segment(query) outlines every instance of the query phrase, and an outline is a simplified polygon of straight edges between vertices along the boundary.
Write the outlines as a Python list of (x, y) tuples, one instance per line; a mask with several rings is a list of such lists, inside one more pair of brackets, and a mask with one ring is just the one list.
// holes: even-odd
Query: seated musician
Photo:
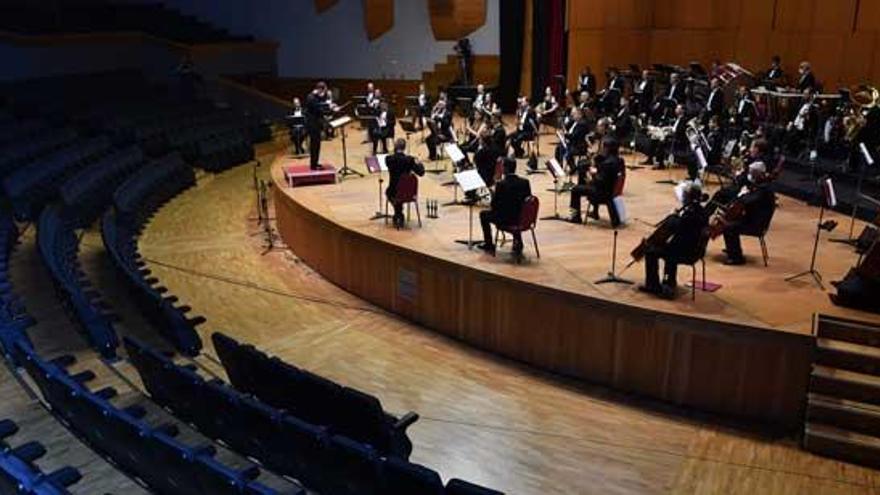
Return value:
[(587, 143), (586, 139), (589, 132), (589, 124), (585, 117), (583, 112), (577, 108), (572, 109), (574, 121), (564, 131), (563, 139), (557, 146), (555, 153), (555, 157), (560, 164), (568, 164), (570, 169), (574, 169), (574, 157), (586, 155), (587, 148)]
[(684, 104), (686, 100), (686, 92), (685, 83), (681, 81), (680, 74), (674, 73), (670, 75), (670, 81), (668, 90), (663, 96), (668, 99), (672, 100), (677, 104)]
[(489, 95), (485, 90), (485, 86), (483, 84), (479, 84), (476, 89), (476, 94), (472, 104), (468, 117), (468, 121), (471, 125), (476, 120), (477, 116), (483, 114)]
[(731, 183), (720, 188), (712, 197), (707, 206), (707, 210), (710, 215), (714, 213), (719, 207), (725, 207), (735, 200), (742, 191), (750, 186), (751, 182), (751, 176), (749, 168), (750, 164), (759, 162), (764, 164), (772, 162), (772, 157), (770, 153), (770, 146), (767, 140), (762, 138), (753, 140), (743, 161), (743, 168), (733, 176)]
[(466, 153), (472, 153), (476, 151), (479, 143), (480, 136), (489, 131), (489, 124), (487, 116), (482, 112), (478, 112), (474, 114), (474, 119), (466, 125), (467, 134), (459, 144), (459, 147)]
[(757, 107), (751, 92), (748, 87), (743, 85), (738, 88), (737, 100), (733, 110), (733, 115), (731, 118), (731, 122), (734, 126), (737, 133), (745, 131), (753, 131), (757, 123), (758, 112)]
[(623, 76), (619, 74), (618, 69), (611, 67), (608, 71), (608, 85), (602, 93), (598, 103), (600, 111), (606, 114), (610, 114), (615, 112), (620, 99), (624, 95), (625, 85), (625, 80)]
[[(585, 196), (590, 204), (588, 216), (595, 220), (599, 220), (599, 206), (609, 203), (613, 198), (615, 186), (620, 175), (626, 172), (623, 159), (619, 155), (619, 142), (611, 136), (607, 136), (602, 140), (601, 153), (595, 157), (595, 166), (588, 171), (589, 161), (582, 161), (577, 170), (578, 184), (572, 188), (570, 199), (571, 216), (569, 220), (573, 223), (582, 223), (581, 210), (581, 200)], [(619, 220), (616, 215), (612, 215), (612, 226), (617, 227)], [(590, 179), (586, 178), (589, 172)]]
[(532, 110), (526, 97), (519, 97), (517, 112), (517, 124), (516, 131), (511, 135), (510, 140), (516, 158), (522, 158), (524, 155), (523, 142), (536, 139), (538, 126), (536, 113)]
[(707, 129), (706, 138), (709, 148), (706, 158), (708, 167), (713, 170), (721, 171), (725, 141), (724, 132), (720, 125), (720, 119), (717, 117), (712, 117), (709, 121)]
[(426, 143), (429, 153), (429, 159), (434, 161), (439, 159), (437, 148), (440, 144), (450, 142), (454, 139), (455, 133), (452, 127), (452, 114), (447, 108), (445, 100), (439, 100), (436, 105), (429, 121), (430, 134), (426, 139)]
[(507, 149), (508, 137), (507, 132), (502, 121), (502, 117), (500, 113), (493, 114), (489, 119), (489, 129), (491, 133), (491, 138), (493, 146), (505, 157), (508, 153)]
[(808, 89), (814, 92), (818, 89), (818, 84), (809, 62), (804, 61), (799, 64), (799, 79), (796, 88), (799, 92), (803, 92)]
[(818, 133), (819, 121), (818, 109), (815, 103), (815, 96), (812, 89), (807, 88), (803, 92), (802, 103), (794, 120), (789, 123), (786, 129), (785, 144), (786, 151), (792, 154), (796, 154), (804, 149), (812, 149), (814, 143), (814, 139)]
[(476, 169), (488, 188), (495, 184), (495, 179), (496, 165), (498, 158), (502, 156), (502, 150), (496, 146), (489, 131), (484, 131), (479, 136), (473, 160)]
[[(683, 206), (678, 212), (668, 217), (664, 223), (670, 237), (660, 245), (649, 245), (645, 252), (645, 283), (637, 289), (669, 299), (674, 298), (676, 293), (678, 264), (690, 262), (697, 256), (706, 232), (708, 217), (701, 203), (702, 191), (699, 185), (690, 182), (683, 191)], [(664, 259), (664, 278), (661, 282), (659, 275), (659, 259)]]
[(395, 227), (400, 228), (404, 225), (403, 204), (396, 203), (397, 187), (401, 177), (407, 174), (414, 174), (418, 176), (423, 176), (425, 172), (423, 165), (416, 161), (414, 157), (405, 154), (406, 146), (406, 141), (402, 139), (397, 139), (394, 143), (394, 153), (387, 156), (386, 160), (389, 176), (389, 181), (386, 190), (386, 196), (393, 206), (394, 212), (392, 220)]
[(382, 149), (382, 153), (388, 153), (387, 140), (394, 138), (396, 119), (394, 114), (387, 102), (383, 101), (379, 104), (378, 112), (371, 128), (371, 135), (373, 155), (377, 154), (378, 145), (381, 141)]
[(666, 168), (666, 161), (670, 153), (674, 156), (683, 152), (688, 149), (689, 143), (686, 132), (687, 124), (685, 117), (685, 106), (678, 104), (675, 109), (675, 119), (672, 124), (668, 129), (668, 133), (665, 139), (651, 139), (647, 160), (640, 162), (645, 165), (654, 165), (654, 169), (661, 170)]
[(720, 120), (724, 111), (725, 105), (723, 91), (721, 87), (721, 80), (718, 78), (713, 78), (710, 82), (710, 93), (706, 101), (705, 107), (703, 108), (701, 121), (703, 125), (707, 125), (709, 121), (712, 117), (716, 117)]
[(782, 85), (784, 74), (781, 64), (781, 59), (779, 55), (774, 55), (771, 60), (771, 65), (764, 77), (764, 83), (769, 89), (774, 89)]
[(632, 105), (627, 97), (622, 97), (616, 114), (612, 117), (613, 123), (613, 133), (619, 142), (629, 142), (633, 137), (635, 131), (633, 123), (633, 112)]
[(586, 93), (590, 97), (594, 96), (596, 89), (596, 78), (592, 72), (591, 67), (587, 66), (581, 73), (578, 79), (578, 93)]
[(430, 99), (426, 91), (424, 83), (419, 83), (419, 91), (417, 97), (416, 115), (415, 124), (417, 129), (422, 130), (425, 126), (425, 121), (430, 115), (431, 110)]
[[(492, 197), (491, 208), (480, 212), (480, 221), (483, 232), (484, 241), (478, 247), (494, 256), (495, 246), (491, 228), (492, 224), (503, 226), (513, 225), (519, 222), (522, 209), (525, 199), (531, 195), (531, 189), (528, 179), (520, 177), (516, 174), (516, 160), (508, 157), (503, 160), (504, 176), (502, 180), (495, 184), (495, 191)], [(516, 256), (523, 252), (523, 242), (519, 233), (514, 233), (513, 251)]]
[(559, 108), (559, 104), (553, 94), (551, 87), (547, 86), (545, 89), (543, 100), (536, 106), (536, 110), (539, 122), (551, 125), (555, 125), (554, 116)]
[(748, 184), (734, 201), (740, 203), (743, 208), (742, 217), (724, 225), (723, 233), (727, 258), (723, 263), (727, 265), (745, 265), (745, 259), (742, 249), (740, 235), (760, 235), (767, 223), (775, 208), (775, 195), (769, 187), (766, 165), (762, 162), (754, 162), (749, 166), (748, 179)]
[(634, 106), (639, 114), (651, 114), (651, 106), (654, 100), (654, 81), (649, 70), (643, 70), (641, 79), (634, 89), (633, 94), (634, 102)]
[(292, 101), (292, 107), (288, 118), (290, 139), (293, 145), (295, 155), (301, 155), (305, 154), (303, 144), (307, 134), (305, 123), (305, 116), (303, 107), (301, 101), (298, 97), (294, 97)]
[(372, 81), (368, 81), (366, 91), (364, 99), (364, 103), (367, 108), (374, 108), (374, 101), (376, 96), (374, 83)]

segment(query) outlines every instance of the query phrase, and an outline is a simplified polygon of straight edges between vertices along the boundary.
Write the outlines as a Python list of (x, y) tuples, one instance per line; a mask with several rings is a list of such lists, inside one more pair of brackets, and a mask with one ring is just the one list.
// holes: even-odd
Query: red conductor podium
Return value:
[(289, 187), (295, 187), (320, 184), (332, 184), (336, 182), (337, 172), (336, 168), (328, 164), (323, 164), (321, 170), (312, 170), (308, 164), (292, 164), (283, 166), (284, 176)]

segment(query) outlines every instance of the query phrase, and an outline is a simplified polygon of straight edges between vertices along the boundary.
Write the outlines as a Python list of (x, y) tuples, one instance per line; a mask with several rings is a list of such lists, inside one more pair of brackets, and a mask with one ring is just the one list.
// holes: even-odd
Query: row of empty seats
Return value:
[(140, 148), (135, 146), (114, 152), (80, 171), (71, 177), (60, 187), (59, 194), (61, 203), (69, 213), (69, 219), (79, 228), (87, 227), (95, 221), (103, 212), (112, 199), (113, 194), (118, 186), (128, 178), (132, 173), (143, 165), (145, 160)]
[(31, 136), (22, 136), (0, 148), (0, 177), (4, 177), (21, 166), (74, 142), (78, 139), (77, 133), (72, 129), (66, 127), (62, 128), (51, 128)]
[(18, 425), (12, 421), (7, 419), (0, 421), (0, 493), (14, 495), (68, 495), (67, 487), (73, 485), (81, 479), (81, 475), (77, 469), (67, 466), (49, 473), (44, 473), (34, 463), (46, 454), (46, 449), (41, 443), (32, 441), (13, 447), (7, 441), (19, 431)]
[[(90, 371), (70, 376), (64, 369), (75, 361), (69, 357), (58, 358), (50, 362), (41, 359), (26, 342), (17, 342), (14, 348), (17, 358), (36, 385), (53, 412), (72, 431), (95, 450), (111, 460), (120, 468), (141, 480), (154, 492), (172, 495), (200, 494), (233, 495), (267, 495), (280, 493), (255, 481), (261, 471), (253, 465), (241, 470), (235, 470), (215, 460), (216, 450), (213, 445), (189, 446), (176, 439), (179, 432), (175, 425), (165, 424), (153, 427), (141, 419), (146, 415), (143, 407), (135, 405), (120, 409), (112, 404), (111, 399), (117, 395), (116, 390), (110, 387), (93, 391), (84, 384), (95, 377)], [(292, 488), (286, 494), (302, 495), (301, 490)]]
[(152, 162), (128, 179), (114, 194), (114, 208), (104, 214), (102, 225), (102, 236), (105, 247), (116, 268), (122, 275), (141, 313), (178, 352), (191, 356), (198, 355), (203, 345), (195, 327), (205, 321), (203, 317), (190, 318), (186, 314), (190, 309), (185, 306), (177, 306), (178, 298), (167, 294), (167, 288), (157, 285), (159, 281), (152, 277), (138, 251), (137, 240), (150, 216), (169, 200), (184, 190), (196, 184), (193, 170), (176, 153)]
[(0, 210), (0, 344), (3, 352), (7, 357), (11, 356), (12, 343), (18, 340), (27, 338), (26, 329), (35, 323), (34, 319), (28, 314), (20, 298), (13, 292), (13, 288), (9, 278), (9, 266), (10, 258), (14, 248), (18, 241), (18, 230), (12, 216), (8, 211)]
[[(393, 455), (384, 455), (372, 446), (346, 436), (338, 428), (316, 425), (296, 417), (294, 412), (270, 407), (259, 400), (236, 391), (218, 380), (206, 380), (196, 373), (194, 366), (178, 366), (168, 357), (131, 338), (124, 338), (128, 355), (153, 399), (181, 419), (194, 425), (205, 435), (223, 442), (242, 454), (256, 459), (272, 470), (296, 478), (308, 487), (321, 493), (338, 495), (493, 494), (497, 492), (460, 480), (451, 480), (445, 488), (438, 473), (426, 467), (408, 462), (405, 458)], [(367, 409), (349, 409), (346, 413), (352, 417), (370, 413)], [(319, 401), (321, 397), (299, 397), (303, 401)]]

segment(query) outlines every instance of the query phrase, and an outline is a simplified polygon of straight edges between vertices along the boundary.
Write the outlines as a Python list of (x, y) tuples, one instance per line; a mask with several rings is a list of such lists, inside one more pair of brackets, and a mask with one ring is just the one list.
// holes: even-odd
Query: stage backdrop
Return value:
[(736, 60), (748, 68), (765, 70), (773, 53), (781, 55), (787, 72), (793, 73), (799, 61), (810, 60), (820, 81), (832, 92), (839, 84), (858, 84), (868, 80), (880, 85), (880, 1), (874, 0), (568, 0), (570, 36), (568, 75), (569, 85), (573, 84), (580, 69), (589, 64), (597, 74), (612, 65), (663, 63), (685, 64), (695, 59), (707, 65), (713, 59)]
[[(332, 78), (421, 79), (422, 72), (432, 70), (435, 63), (444, 62), (453, 51), (454, 41), (436, 41), (429, 7), (441, 12), (448, 10), (454, 18), (465, 5), (456, 10), (457, 2), (452, 0), (397, 0), (393, 2), (375, 2), (360, 0), (339, 0), (319, 14), (313, 0), (222, 0), (161, 0), (164, 4), (211, 22), (236, 34), (251, 34), (260, 39), (277, 40), (280, 44), (278, 55), (279, 76), (297, 78), (325, 77)], [(476, 55), (499, 55), (499, 0), (486, 0), (485, 24), (469, 35)], [(368, 40), (364, 8), (380, 8), (390, 3), (394, 4), (393, 25), (373, 40)], [(370, 22), (387, 22), (387, 15), (377, 15), (370, 15)], [(457, 27), (441, 23), (436, 28), (444, 30)]]

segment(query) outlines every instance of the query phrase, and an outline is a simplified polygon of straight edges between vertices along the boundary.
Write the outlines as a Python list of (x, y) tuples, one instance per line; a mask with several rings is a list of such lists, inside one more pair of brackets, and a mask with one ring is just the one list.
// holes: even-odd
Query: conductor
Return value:
[(409, 174), (414, 174), (421, 177), (425, 174), (425, 170), (422, 164), (418, 162), (411, 156), (405, 154), (406, 146), (406, 141), (402, 139), (397, 139), (394, 143), (394, 152), (386, 157), (386, 163), (389, 173), (389, 183), (386, 189), (386, 196), (393, 206), (394, 210), (392, 221), (393, 225), (397, 228), (402, 228), (404, 221), (403, 208), (403, 204), (396, 201), (398, 185), (402, 176)]
[[(507, 156), (503, 161), (504, 178), (495, 185), (495, 192), (492, 198), (490, 209), (480, 212), (480, 220), (483, 232), (484, 242), (478, 247), (494, 256), (495, 250), (495, 243), (492, 235), (491, 224), (504, 226), (518, 223), (525, 199), (532, 195), (529, 180), (516, 175), (516, 160)], [(519, 233), (514, 233), (513, 252), (515, 256), (519, 256), (523, 250), (523, 242)]]
[(326, 85), (323, 81), (319, 81), (313, 90), (306, 98), (305, 108), (306, 120), (306, 124), (309, 140), (310, 167), (313, 171), (323, 169), (319, 163), (321, 143), (321, 132), (324, 125), (324, 114), (332, 110), (333, 106)]

